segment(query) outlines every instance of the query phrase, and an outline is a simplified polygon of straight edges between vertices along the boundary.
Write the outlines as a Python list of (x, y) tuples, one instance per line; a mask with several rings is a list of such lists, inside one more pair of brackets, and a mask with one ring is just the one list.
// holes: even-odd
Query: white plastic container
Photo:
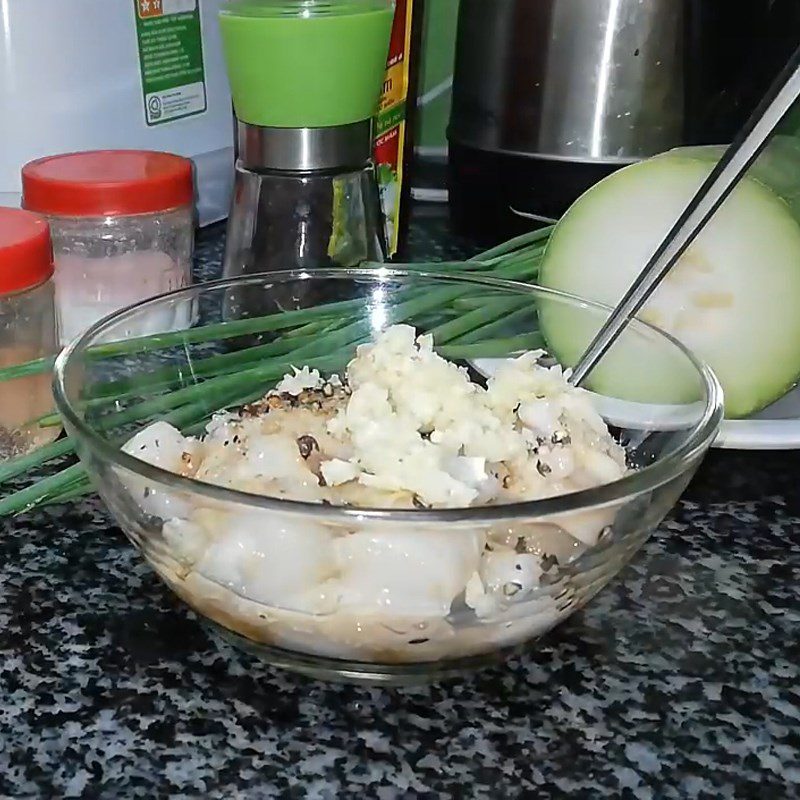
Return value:
[(0, 205), (20, 206), (20, 171), (25, 162), (57, 153), (102, 149), (141, 149), (170, 152), (192, 158), (196, 167), (197, 209), (201, 226), (228, 216), (234, 157), (232, 106), (222, 57), (217, 17), (221, 0), (8, 0), (0, 5)]

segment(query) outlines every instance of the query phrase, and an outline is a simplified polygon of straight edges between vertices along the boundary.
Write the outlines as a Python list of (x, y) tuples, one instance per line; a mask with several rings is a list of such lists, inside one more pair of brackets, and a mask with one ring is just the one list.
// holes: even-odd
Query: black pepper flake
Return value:
[(155, 445), (157, 448), (160, 447), (160, 444), (158, 439), (155, 439)]
[(432, 440), (431, 439), (432, 431), (420, 431), (420, 436), (423, 440), (428, 441)]
[(429, 507), (420, 499), (418, 495), (415, 494), (412, 500), (414, 507), (418, 509), (428, 509)]
[(139, 450), (142, 451), (146, 449), (146, 444), (145, 446), (144, 444), (140, 446)]
[(237, 444), (240, 442), (240, 438), (238, 434), (235, 434), (232, 441), (236, 444)]
[(416, 638), (418, 639), (413, 639), (408, 642), (410, 645), (414, 645), (423, 644), (429, 641), (429, 638)]
[(571, 444), (571, 436), (565, 431), (556, 431), (551, 438), (551, 444), (556, 445), (567, 446)]
[(543, 571), (546, 572), (548, 571), (553, 567), (560, 565), (558, 559), (555, 555), (545, 555), (541, 561), (541, 566)]
[(502, 485), (504, 489), (508, 489), (510, 486), (512, 482), (511, 476), (510, 475), (506, 475), (503, 479), (502, 481)]
[(536, 467), (537, 470), (542, 477), (547, 477), (552, 472), (552, 468), (548, 465), (542, 461), (538, 461)]
[(319, 451), (319, 447), (318, 443), (314, 437), (310, 435), (303, 435), (296, 440), (297, 442), (299, 453), (304, 460), (308, 459), (313, 451), (315, 450)]
[(516, 564), (515, 565), (515, 569), (518, 571), (522, 571), (522, 568), (520, 564), (518, 563)]
[(223, 446), (227, 447), (228, 446), (230, 442), (229, 440), (225, 440), (223, 443)]
[(324, 477), (324, 475), (320, 474), (318, 478), (318, 485), (321, 487), (326, 487), (327, 483)]
[(151, 492), (150, 488), (149, 487), (145, 487), (143, 494), (144, 499), (145, 498), (148, 498)]

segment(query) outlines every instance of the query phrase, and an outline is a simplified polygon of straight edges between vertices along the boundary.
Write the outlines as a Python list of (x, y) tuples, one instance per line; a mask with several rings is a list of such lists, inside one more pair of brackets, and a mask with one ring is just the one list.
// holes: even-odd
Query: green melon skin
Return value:
[[(641, 319), (672, 334), (712, 368), (723, 386), (727, 418), (746, 417), (775, 401), (797, 382), (800, 371), (800, 226), (789, 204), (761, 180), (748, 176), (732, 193), (639, 314)], [(620, 299), (712, 168), (714, 148), (672, 152), (623, 168), (592, 187), (577, 200), (557, 224), (545, 251), (539, 277), (541, 285), (613, 306)], [(587, 380), (588, 389), (638, 402), (683, 403), (699, 399), (702, 389), (694, 371), (677, 350), (659, 339), (629, 332), (616, 344)], [(574, 364), (604, 320), (551, 300), (539, 303), (541, 329), (552, 352), (567, 365)]]

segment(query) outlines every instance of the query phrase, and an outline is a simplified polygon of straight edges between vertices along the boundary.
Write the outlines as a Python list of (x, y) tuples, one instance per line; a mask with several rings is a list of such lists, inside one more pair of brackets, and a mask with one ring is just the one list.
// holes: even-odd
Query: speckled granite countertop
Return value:
[[(196, 620), (159, 582), (95, 499), (0, 522), (0, 797), (207, 798), (434, 798), (438, 797), (635, 798), (800, 798), (800, 453), (711, 453), (676, 511), (624, 572), (585, 609), (506, 666), (427, 688), (385, 690), (323, 685), (276, 671), (208, 637)], [(460, 257), (469, 245), (446, 236), (442, 221), (417, 219), (413, 233), (414, 251), (421, 256)], [(198, 250), (201, 274), (210, 277), (222, 251), (220, 230), (202, 233)]]

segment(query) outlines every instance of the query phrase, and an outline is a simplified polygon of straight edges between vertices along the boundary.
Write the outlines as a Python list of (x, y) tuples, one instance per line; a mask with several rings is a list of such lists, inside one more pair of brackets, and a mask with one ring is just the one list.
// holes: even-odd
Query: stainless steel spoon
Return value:
[(644, 304), (744, 175), (766, 145), (783, 117), (800, 95), (800, 49), (799, 47), (751, 117), (697, 192), (674, 225), (596, 335), (579, 360), (572, 373), (570, 380), (575, 386), (582, 383)]

